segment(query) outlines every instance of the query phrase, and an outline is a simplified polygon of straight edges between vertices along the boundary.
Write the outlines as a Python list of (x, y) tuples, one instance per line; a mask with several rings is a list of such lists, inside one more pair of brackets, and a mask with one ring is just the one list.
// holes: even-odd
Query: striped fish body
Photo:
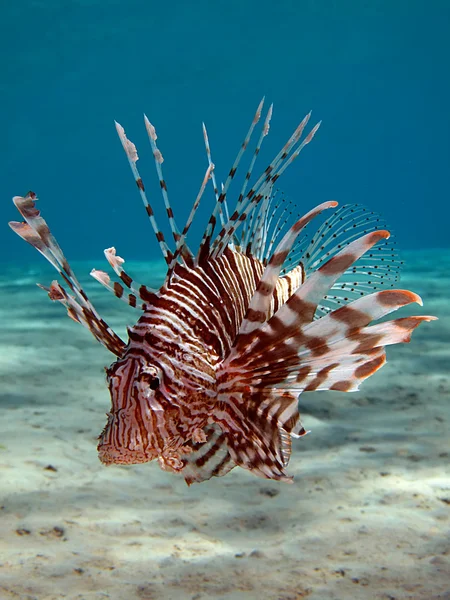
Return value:
[[(255, 162), (269, 127), (273, 107), (269, 109), (233, 211), (228, 210), (229, 189), (261, 114), (261, 102), (221, 191), (217, 186), (207, 132), (203, 129), (208, 165), (200, 190), (183, 230), (178, 228), (169, 200), (155, 128), (144, 117), (175, 247), (170, 247), (158, 225), (137, 167), (138, 153), (120, 125), (115, 124), (149, 219), (167, 265), (166, 279), (160, 290), (138, 283), (124, 269), (124, 262), (111, 247), (104, 253), (115, 275), (114, 282), (107, 272), (92, 270), (92, 276), (116, 296), (143, 313), (129, 332), (125, 343), (99, 315), (80, 284), (36, 205), (35, 193), (13, 199), (24, 221), (9, 223), (14, 232), (38, 250), (58, 271), (65, 284), (55, 281), (45, 289), (51, 299), (64, 305), (70, 317), (90, 330), (93, 336), (117, 357), (106, 371), (112, 406), (98, 444), (99, 458), (106, 464), (134, 464), (157, 459), (164, 470), (182, 474), (188, 484), (224, 475), (237, 465), (261, 477), (290, 482), (286, 469), (291, 455), (291, 439), (306, 435), (298, 411), (299, 394), (317, 390), (354, 391), (386, 362), (385, 346), (409, 341), (414, 329), (432, 316), (416, 316), (376, 322), (392, 312), (421, 298), (412, 292), (395, 288), (401, 263), (381, 217), (359, 205), (343, 205), (308, 236), (311, 220), (337, 206), (335, 201), (325, 202), (296, 219), (290, 217), (296, 207), (273, 193), (273, 185), (315, 135), (319, 123), (303, 138), (309, 115), (305, 117), (269, 165), (249, 188)], [(216, 200), (197, 254), (187, 246), (187, 235), (209, 180), (213, 185)]]
[[(195, 445), (207, 442), (205, 428), (215, 424), (214, 415), (218, 405), (216, 375), (221, 364), (229, 354), (265, 266), (257, 259), (228, 248), (223, 255), (201, 267), (177, 265), (169, 285), (151, 298), (151, 304), (134, 327), (128, 330), (129, 342), (125, 354), (106, 371), (112, 402), (112, 408), (98, 447), (100, 459), (107, 464), (115, 463), (128, 464), (146, 462), (158, 457), (162, 469), (178, 472), (185, 468), (187, 455), (192, 455)], [(267, 316), (272, 316), (302, 282), (302, 271), (301, 267), (278, 279)]]

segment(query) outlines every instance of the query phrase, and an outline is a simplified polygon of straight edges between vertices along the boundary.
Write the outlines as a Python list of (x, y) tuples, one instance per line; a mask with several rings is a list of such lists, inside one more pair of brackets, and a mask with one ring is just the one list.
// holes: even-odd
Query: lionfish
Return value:
[[(70, 317), (90, 330), (94, 337), (117, 357), (106, 373), (112, 406), (98, 444), (99, 458), (104, 464), (136, 464), (158, 459), (162, 469), (182, 474), (188, 484), (227, 474), (236, 464), (264, 478), (291, 482), (286, 470), (291, 454), (291, 439), (307, 434), (300, 420), (298, 400), (301, 393), (316, 390), (354, 391), (385, 363), (385, 346), (409, 341), (413, 330), (422, 322), (435, 319), (430, 316), (414, 316), (370, 324), (401, 307), (414, 302), (422, 304), (418, 294), (393, 288), (401, 263), (379, 216), (359, 205), (344, 205), (325, 220), (312, 237), (305, 237), (304, 227), (319, 214), (337, 206), (335, 200), (322, 203), (291, 224), (288, 219), (292, 208), (274, 192), (274, 184), (316, 134), (320, 122), (303, 138), (310, 114), (303, 119), (289, 139), (256, 181), (249, 188), (254, 166), (270, 124), (272, 105), (268, 111), (233, 211), (228, 211), (229, 188), (263, 110), (262, 100), (225, 182), (218, 188), (207, 133), (203, 126), (208, 168), (184, 228), (179, 230), (169, 201), (155, 127), (144, 117), (174, 244), (171, 250), (156, 220), (136, 165), (139, 155), (120, 124), (115, 125), (167, 267), (164, 283), (157, 290), (138, 283), (124, 270), (124, 261), (112, 246), (104, 252), (119, 282), (103, 271), (93, 270), (90, 274), (116, 296), (142, 312), (135, 326), (128, 328), (128, 342), (123, 341), (97, 313), (36, 206), (34, 192), (12, 199), (25, 221), (9, 223), (14, 232), (37, 249), (57, 270), (68, 288), (55, 281), (46, 290), (50, 298), (64, 304)], [(215, 195), (215, 203), (196, 255), (187, 246), (187, 236), (207, 184), (211, 180)]]

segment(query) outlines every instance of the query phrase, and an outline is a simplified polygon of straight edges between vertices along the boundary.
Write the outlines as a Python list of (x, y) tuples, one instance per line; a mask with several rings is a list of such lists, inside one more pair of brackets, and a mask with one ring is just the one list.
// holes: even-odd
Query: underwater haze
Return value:
[[(0, 10), (1, 108), (0, 180), (1, 210), (4, 219), (16, 218), (9, 197), (35, 191), (55, 232), (62, 236), (68, 257), (93, 259), (113, 244), (130, 259), (147, 259), (157, 252), (116, 134), (114, 120), (121, 123), (141, 153), (142, 173), (160, 214), (164, 214), (142, 117), (144, 111), (157, 129), (169, 193), (175, 210), (185, 218), (198, 190), (206, 165), (201, 128), (202, 120), (207, 124), (218, 181), (224, 180), (262, 95), (275, 104), (271, 132), (261, 157), (260, 168), (264, 168), (306, 113), (313, 110), (312, 120), (324, 121), (315, 141), (279, 182), (286, 195), (306, 210), (322, 201), (359, 202), (381, 212), (397, 235), (402, 248), (448, 248), (450, 136), (450, 88), (449, 67), (450, 5), (444, 0), (374, 0), (369, 2), (348, 0), (240, 1), (153, 2), (114, 0), (109, 2), (21, 0), (3, 4)], [(35, 260), (33, 252), (6, 233), (0, 239), (2, 259)], [(208, 215), (213, 199), (211, 190), (201, 209)], [(193, 233), (197, 241), (203, 226), (200, 219)]]
[[(443, 0), (209, 0), (157, 2), (150, 0), (17, 0), (0, 3), (0, 212), (2, 227), (0, 251), (0, 600), (300, 600), (450, 600), (450, 235), (449, 171), (450, 160), (450, 2)], [(158, 288), (167, 270), (115, 128), (116, 119), (136, 146), (146, 192), (169, 245), (173, 243), (143, 114), (155, 125), (169, 199), (179, 225), (185, 223), (208, 167), (201, 124), (206, 123), (218, 185), (225, 181), (263, 95), (266, 103), (258, 129), (226, 198), (233, 211), (268, 108), (273, 102), (273, 116), (250, 182), (258, 178), (308, 112), (313, 110), (305, 135), (321, 120), (320, 128), (298, 158), (276, 182), (280, 197), (292, 202), (292, 219), (323, 202), (359, 203), (383, 216), (404, 262), (399, 285), (390, 277), (400, 263), (394, 249), (392, 272), (379, 262), (385, 283), (420, 294), (424, 306), (403, 307), (395, 316), (436, 315), (440, 321), (422, 324), (409, 343), (387, 347), (388, 363), (355, 392), (313, 391), (299, 395), (301, 420), (309, 435), (292, 440), (292, 455), (287, 470), (294, 484), (256, 477), (245, 468), (188, 487), (182, 477), (160, 469), (157, 460), (144, 464), (104, 466), (98, 459), (96, 445), (112, 403), (103, 371), (115, 358), (41, 289), (59, 276), (40, 254), (6, 226), (9, 221), (22, 219), (10, 198), (32, 191), (39, 197), (38, 206), (97, 311), (124, 340), (141, 313), (119, 301), (88, 274), (93, 268), (109, 270), (102, 250), (114, 246), (134, 280)], [(187, 240), (195, 253), (216, 200), (209, 182)]]

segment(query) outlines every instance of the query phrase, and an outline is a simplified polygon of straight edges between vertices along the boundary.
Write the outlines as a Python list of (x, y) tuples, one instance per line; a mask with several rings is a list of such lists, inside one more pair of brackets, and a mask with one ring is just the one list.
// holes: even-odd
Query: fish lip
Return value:
[(158, 455), (156, 451), (148, 451), (140, 450), (132, 451), (125, 448), (117, 448), (110, 445), (105, 445), (100, 442), (97, 447), (99, 459), (104, 465), (120, 464), (124, 465), (139, 464), (149, 462), (156, 458)]

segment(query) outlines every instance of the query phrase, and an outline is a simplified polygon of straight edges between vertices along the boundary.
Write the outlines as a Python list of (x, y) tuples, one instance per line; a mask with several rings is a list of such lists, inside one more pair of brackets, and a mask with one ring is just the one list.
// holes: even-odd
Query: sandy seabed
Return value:
[[(422, 325), (415, 333), (411, 344), (388, 348), (388, 364), (354, 394), (319, 392), (303, 395), (300, 403), (305, 427), (313, 433), (295, 442), (289, 472), (295, 476), (294, 486), (265, 481), (237, 468), (222, 478), (188, 488), (182, 479), (161, 471), (155, 463), (129, 467), (103, 467), (97, 459), (96, 439), (103, 427), (110, 402), (102, 368), (113, 358), (91, 338), (88, 332), (68, 319), (62, 307), (51, 303), (33, 283), (48, 283), (55, 275), (41, 266), (4, 267), (0, 282), (1, 315), (0, 348), (0, 600), (100, 600), (216, 599), (400, 600), (450, 600), (450, 427), (450, 252), (411, 253), (401, 286), (422, 294), (425, 306), (397, 312), (398, 317), (412, 312), (438, 315), (440, 321)], [(101, 314), (122, 334), (126, 321), (131, 325), (137, 316), (93, 282), (86, 285)], [(92, 265), (78, 264), (76, 273), (87, 273)]]

